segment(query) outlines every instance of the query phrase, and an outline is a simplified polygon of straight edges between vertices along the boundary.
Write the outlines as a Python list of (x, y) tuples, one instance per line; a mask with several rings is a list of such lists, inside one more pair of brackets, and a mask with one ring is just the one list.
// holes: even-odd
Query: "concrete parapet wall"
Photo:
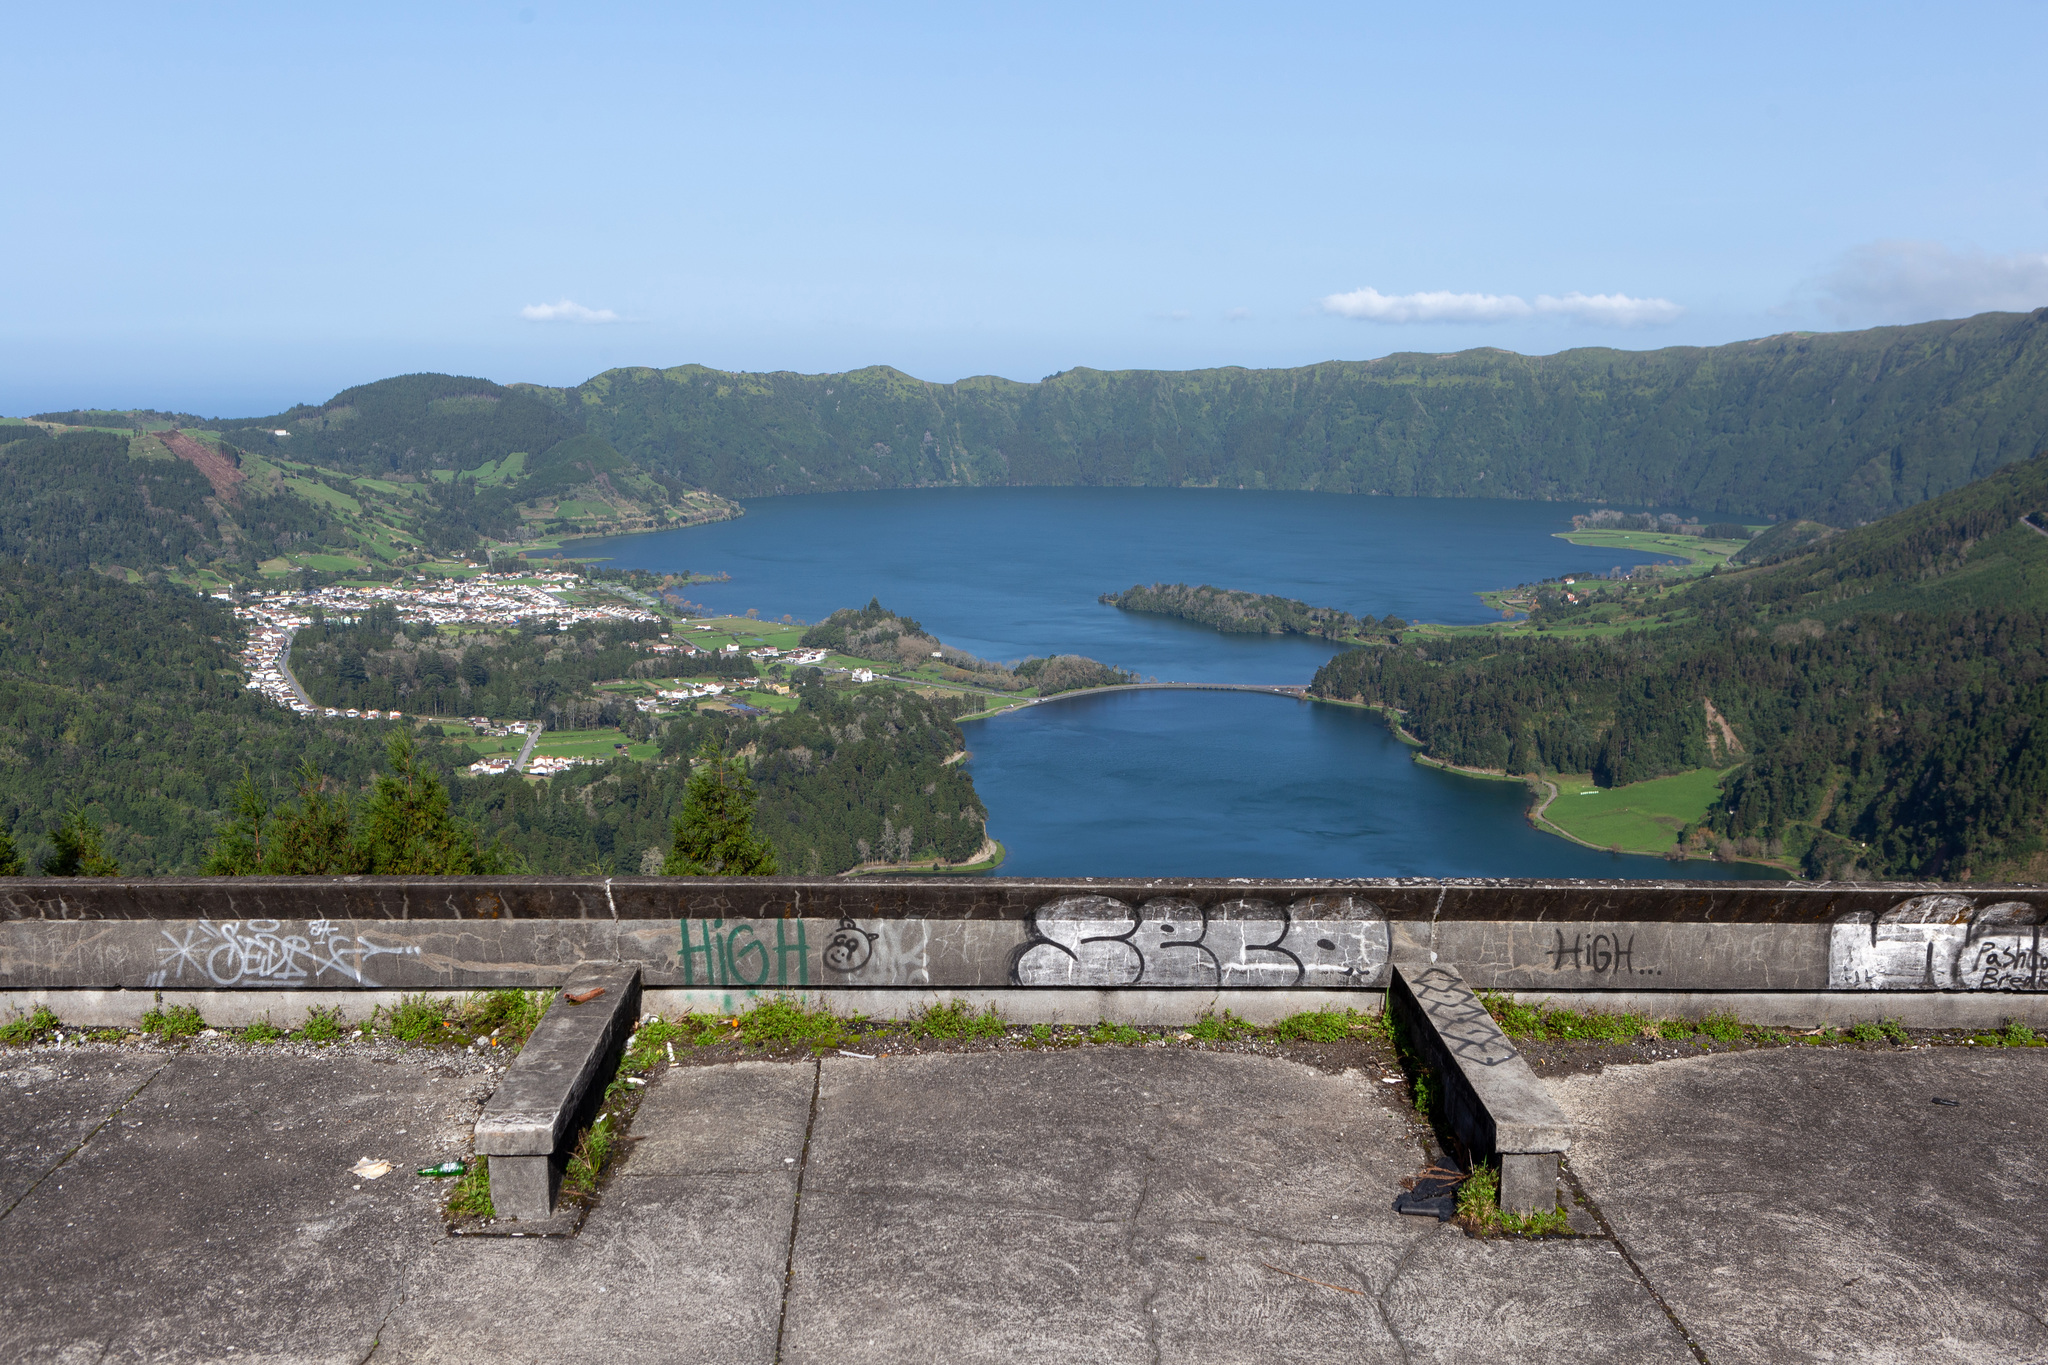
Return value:
[(1378, 994), (1394, 958), (1453, 963), (1472, 988), (1520, 991), (1882, 993), (1945, 992), (2006, 998), (2048, 990), (2042, 967), (2048, 888), (1863, 884), (1420, 881), (1000, 881), (965, 878), (863, 882), (772, 879), (305, 878), (293, 879), (10, 879), (0, 885), (0, 991), (93, 990), (449, 991), (552, 987), (579, 961), (635, 965), (647, 989), (747, 994), (840, 991), (1257, 992)]

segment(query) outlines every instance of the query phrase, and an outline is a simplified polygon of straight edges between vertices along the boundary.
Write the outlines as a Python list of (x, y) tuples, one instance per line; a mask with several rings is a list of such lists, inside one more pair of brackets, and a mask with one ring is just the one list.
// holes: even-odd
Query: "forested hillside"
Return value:
[(1203, 585), (1154, 583), (1100, 596), (1098, 601), (1128, 611), (1163, 615), (1193, 621), (1230, 634), (1294, 634), (1337, 641), (1396, 632), (1408, 624), (1400, 618), (1356, 617), (1339, 609), (1308, 606), (1299, 600)]
[(99, 573), (54, 571), (0, 557), (0, 815), (32, 862), (70, 804), (85, 804), (107, 827), (109, 853), (130, 873), (147, 875), (196, 870), (230, 792), (246, 767), (275, 801), (289, 794), (292, 775), (303, 758), (345, 785), (362, 783), (381, 758), (383, 726), (316, 726), (244, 689), (238, 657), (239, 628), (226, 605), (173, 586), (122, 583)]
[(2048, 428), (2048, 310), (1835, 334), (1793, 334), (1717, 347), (1632, 352), (1593, 347), (1537, 358), (1491, 349), (1272, 370), (1225, 369), (1186, 372), (1070, 370), (1031, 385), (987, 376), (936, 385), (883, 366), (836, 375), (732, 373), (696, 366), (608, 371), (572, 389), (527, 391), (644, 466), (729, 496), (947, 484), (1222, 486), (1430, 496), (1502, 496), (1672, 506), (1739, 516), (1810, 517), (1835, 526), (1855, 525), (1956, 487), (2039, 451)]
[(1317, 673), (1316, 693), (1391, 707), (1432, 756), (1462, 765), (1521, 773), (1588, 772), (1609, 787), (1706, 766), (1733, 770), (1695, 846), (1726, 839), (1744, 853), (1788, 853), (1813, 874), (1966, 877), (2039, 870), (2048, 837), (2048, 538), (2023, 520), (2048, 504), (2048, 457), (2041, 457), (1768, 567), (1716, 574), (1670, 593), (1627, 583), (1594, 587), (1574, 606), (1546, 596), (1535, 636), (1406, 636), (1398, 646), (1349, 651)]

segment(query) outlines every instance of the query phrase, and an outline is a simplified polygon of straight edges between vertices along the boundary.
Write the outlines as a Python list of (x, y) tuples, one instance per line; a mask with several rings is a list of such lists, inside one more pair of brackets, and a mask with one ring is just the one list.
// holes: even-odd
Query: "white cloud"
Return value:
[(1535, 302), (1536, 312), (1570, 317), (1579, 321), (1600, 325), (1624, 327), (1670, 323), (1684, 311), (1680, 305), (1662, 298), (1637, 298), (1621, 294), (1603, 294), (1587, 295), (1576, 291), (1562, 296), (1539, 295)]
[(1333, 294), (1322, 299), (1323, 310), (1354, 319), (1384, 323), (1447, 322), (1488, 322), (1527, 317), (1534, 311), (1521, 297), (1437, 291), (1385, 296), (1370, 286), (1346, 293)]
[(1684, 310), (1670, 300), (1637, 298), (1621, 294), (1586, 294), (1575, 291), (1561, 296), (1539, 295), (1533, 304), (1518, 296), (1435, 291), (1386, 296), (1369, 287), (1325, 297), (1320, 304), (1326, 312), (1360, 320), (1393, 324), (1441, 322), (1480, 323), (1519, 320), (1537, 316), (1557, 316), (1597, 325), (1630, 326), (1671, 322)]
[(1228, 322), (1235, 322), (1249, 319), (1252, 315), (1251, 310), (1243, 307), (1237, 307), (1229, 310), (1224, 314), (1224, 320)]
[(528, 305), (521, 309), (521, 316), (529, 321), (541, 322), (612, 323), (622, 321), (617, 313), (609, 309), (593, 309), (565, 298), (555, 303)]
[(1940, 242), (1889, 240), (1866, 244), (1849, 250), (1818, 282), (1819, 306), (1837, 320), (1846, 323), (1911, 322), (1967, 316), (1984, 311), (2028, 311), (2048, 304), (2048, 254), (1955, 252)]

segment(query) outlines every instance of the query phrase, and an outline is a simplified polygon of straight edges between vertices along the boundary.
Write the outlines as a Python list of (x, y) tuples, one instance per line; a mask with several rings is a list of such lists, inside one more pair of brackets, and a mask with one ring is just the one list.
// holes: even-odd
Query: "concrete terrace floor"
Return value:
[[(410, 1169), (457, 1152), (495, 1073), (481, 1061), (371, 1049), (260, 1052), (201, 1043), (182, 1051), (44, 1048), (0, 1053), (0, 1357), (10, 1361), (525, 1362), (1325, 1362), (2048, 1361), (2048, 1138), (2048, 1050), (1769, 1050), (1620, 1067), (1551, 1082), (1583, 1133), (1571, 1164), (1598, 1213), (1587, 1238), (1485, 1241), (1389, 1207), (1425, 1155), (1420, 1129), (1374, 1074), (1331, 1074), (1288, 1060), (1185, 1049), (1091, 1048), (672, 1068), (649, 1085), (622, 1162), (575, 1238), (448, 1237), (437, 1214), (441, 1186)], [(381, 1181), (348, 1174), (365, 1155), (397, 1163)]]

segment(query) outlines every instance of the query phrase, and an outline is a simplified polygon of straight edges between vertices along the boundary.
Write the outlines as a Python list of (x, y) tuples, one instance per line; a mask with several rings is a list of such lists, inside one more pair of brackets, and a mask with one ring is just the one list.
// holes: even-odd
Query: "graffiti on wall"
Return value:
[(2027, 902), (2003, 901), (1980, 907), (1967, 896), (1942, 894), (1913, 897), (1882, 912), (1859, 912), (1840, 919), (1831, 927), (1828, 977), (1831, 990), (1910, 990), (2037, 991), (2048, 985), (2043, 969), (2042, 912)]
[(931, 984), (929, 953), (931, 934), (928, 922), (921, 919), (877, 920), (873, 929), (865, 928), (849, 918), (840, 918), (821, 960), (834, 984), (870, 986), (921, 986)]
[(1235, 988), (1360, 987), (1384, 985), (1391, 944), (1388, 923), (1372, 902), (1342, 894), (1306, 897), (1285, 906), (1257, 898), (1232, 901), (1205, 908), (1188, 899), (1158, 896), (1135, 906), (1102, 894), (1060, 897), (1033, 912), (1028, 940), (1018, 949), (1009, 975), (1013, 985), (1058, 987), (1142, 986)]
[(806, 986), (810, 983), (806, 921), (800, 919), (763, 921), (716, 919), (680, 921), (682, 944), (679, 954), (683, 985), (725, 987)]
[(746, 987), (806, 987), (813, 984), (877, 986), (921, 986), (930, 984), (930, 928), (924, 920), (877, 920), (869, 927), (847, 916), (834, 921), (794, 919), (757, 920), (687, 919), (680, 921), (682, 947), (678, 954), (683, 986)]
[(158, 968), (146, 982), (150, 987), (204, 983), (218, 987), (292, 987), (304, 984), (347, 984), (363, 987), (377, 987), (364, 965), (381, 956), (418, 956), (419, 946), (378, 943), (365, 934), (347, 932), (347, 925), (324, 919), (296, 922), (268, 919), (214, 922), (202, 919), (194, 923), (160, 931), (166, 943), (157, 947)]

